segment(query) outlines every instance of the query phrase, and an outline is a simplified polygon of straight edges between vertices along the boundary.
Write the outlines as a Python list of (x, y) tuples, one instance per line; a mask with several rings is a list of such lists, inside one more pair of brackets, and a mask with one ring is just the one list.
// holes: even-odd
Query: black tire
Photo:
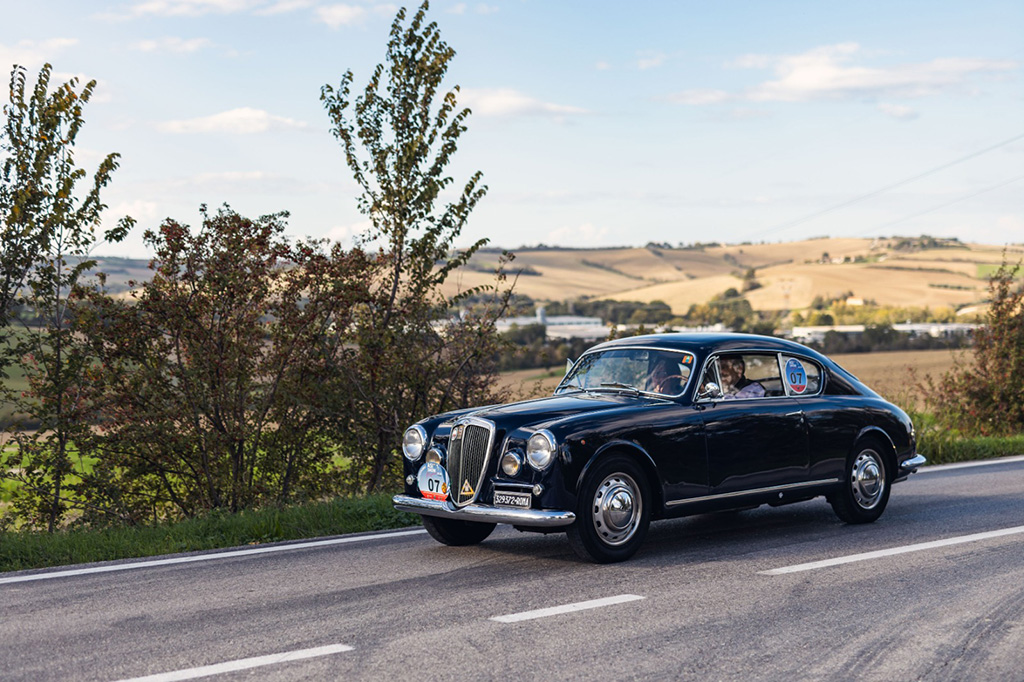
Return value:
[(567, 530), (568, 542), (581, 559), (598, 563), (609, 563), (623, 561), (633, 556), (645, 539), (649, 525), (652, 498), (647, 478), (641, 467), (632, 459), (624, 455), (612, 455), (599, 461), (587, 474), (579, 492), (575, 521)]
[(858, 442), (847, 461), (844, 478), (838, 491), (832, 494), (828, 499), (835, 513), (842, 521), (852, 524), (870, 523), (879, 518), (887, 505), (890, 493), (892, 477), (887, 463), (886, 450), (881, 443), (873, 439), (865, 439)]
[(423, 525), (431, 536), (440, 543), (450, 546), (465, 546), (478, 544), (488, 537), (495, 528), (496, 524), (466, 521), (426, 516), (421, 516)]

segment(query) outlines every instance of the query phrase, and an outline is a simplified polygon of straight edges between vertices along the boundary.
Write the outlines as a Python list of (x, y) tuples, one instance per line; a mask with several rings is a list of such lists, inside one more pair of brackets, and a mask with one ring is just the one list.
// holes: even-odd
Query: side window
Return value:
[(785, 395), (780, 375), (777, 355), (773, 353), (738, 353), (720, 355), (717, 359), (717, 367), (723, 399), (742, 399), (779, 396)]
[(821, 388), (821, 369), (817, 364), (806, 359), (783, 355), (781, 359), (783, 371), (783, 382), (789, 395), (793, 396), (810, 395), (815, 395), (819, 393)]

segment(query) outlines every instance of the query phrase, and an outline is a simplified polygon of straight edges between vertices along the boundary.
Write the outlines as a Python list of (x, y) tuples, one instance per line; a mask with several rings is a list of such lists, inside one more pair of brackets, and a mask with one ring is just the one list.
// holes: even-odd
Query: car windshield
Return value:
[(626, 391), (667, 396), (678, 396), (684, 392), (694, 365), (694, 356), (688, 352), (632, 348), (617, 348), (586, 354), (577, 362), (559, 385), (555, 392), (560, 393), (576, 390), (595, 391)]

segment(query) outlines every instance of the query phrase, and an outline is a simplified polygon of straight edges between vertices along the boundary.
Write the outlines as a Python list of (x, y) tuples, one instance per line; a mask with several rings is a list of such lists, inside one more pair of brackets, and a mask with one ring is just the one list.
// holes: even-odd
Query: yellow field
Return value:
[[(730, 288), (741, 289), (743, 273), (753, 267), (760, 286), (746, 296), (755, 310), (806, 309), (816, 296), (837, 296), (850, 291), (853, 296), (887, 306), (948, 307), (956, 309), (979, 302), (984, 298), (988, 274), (1003, 260), (1002, 247), (972, 244), (957, 248), (897, 251), (892, 240), (852, 239), (811, 239), (797, 242), (719, 246), (702, 250), (649, 248), (524, 250), (519, 252), (511, 268), (526, 267), (539, 274), (520, 276), (515, 290), (538, 300), (567, 300), (583, 297), (665, 302), (680, 316), (694, 303), (702, 303)], [(492, 274), (467, 270), (446, 283), (446, 294), (493, 282)], [(471, 262), (480, 270), (497, 264), (497, 253), (478, 253)], [(1011, 247), (1006, 255), (1012, 260), (1024, 255), (1023, 247)]]
[[(839, 354), (830, 357), (874, 390), (886, 398), (905, 406), (911, 399), (919, 404), (923, 395), (912, 376), (912, 369), (920, 380), (929, 374), (936, 379), (953, 366), (962, 363), (967, 351), (928, 350), (917, 351)], [(550, 395), (564, 374), (564, 367), (559, 367), (547, 372), (541, 368), (502, 373), (501, 378), (503, 387), (508, 388), (517, 399)]]

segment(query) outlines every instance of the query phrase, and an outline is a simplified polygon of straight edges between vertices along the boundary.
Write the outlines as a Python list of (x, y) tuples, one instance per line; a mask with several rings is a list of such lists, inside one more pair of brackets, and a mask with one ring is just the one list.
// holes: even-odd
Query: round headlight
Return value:
[(542, 470), (548, 467), (554, 459), (556, 448), (554, 436), (549, 432), (544, 429), (533, 434), (528, 441), (527, 446), (527, 458), (531, 466), (538, 470)]
[(427, 435), (425, 429), (419, 425), (415, 425), (406, 430), (404, 435), (402, 448), (404, 456), (411, 461), (415, 461), (419, 459), (423, 452), (427, 442)]
[(432, 463), (441, 464), (442, 458), (441, 451), (436, 447), (431, 447), (427, 452), (425, 458), (425, 462)]
[(504, 474), (510, 477), (514, 477), (520, 472), (522, 465), (522, 460), (519, 454), (515, 452), (506, 452), (501, 459), (501, 467)]

